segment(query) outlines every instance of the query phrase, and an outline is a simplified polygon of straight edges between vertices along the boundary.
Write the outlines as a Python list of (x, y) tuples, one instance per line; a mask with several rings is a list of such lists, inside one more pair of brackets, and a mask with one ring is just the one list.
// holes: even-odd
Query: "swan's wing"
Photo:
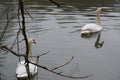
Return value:
[[(16, 73), (17, 77), (27, 77), (28, 75), (26, 71), (25, 62), (26, 61), (21, 61), (20, 63), (19, 61), (17, 68), (16, 69)], [(33, 75), (37, 73), (37, 66), (33, 65), (34, 64), (29, 63), (29, 67), (30, 73), (31, 74)]]
[(87, 32), (87, 33), (100, 31), (102, 28), (101, 26), (91, 23), (89, 24), (87, 24), (81, 28), (82, 32), (82, 33)]
[(21, 64), (20, 66), (20, 63), (16, 69), (16, 73), (17, 77), (23, 77), (27, 76), (26, 71), (25, 65)]
[(99, 26), (95, 24), (91, 23), (89, 24), (87, 24), (80, 29), (83, 30), (93, 30), (98, 28)]
[(30, 63), (29, 66), (31, 75), (32, 74), (33, 75), (37, 73), (37, 66), (34, 65)]

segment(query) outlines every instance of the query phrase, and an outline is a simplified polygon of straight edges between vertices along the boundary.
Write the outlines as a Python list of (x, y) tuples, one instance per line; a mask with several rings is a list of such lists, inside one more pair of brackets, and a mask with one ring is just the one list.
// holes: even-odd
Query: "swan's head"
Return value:
[(102, 13), (103, 8), (98, 8), (96, 11), (96, 13)]
[(36, 43), (35, 39), (31, 38), (28, 39), (28, 44), (31, 45), (34, 43), (35, 45)]

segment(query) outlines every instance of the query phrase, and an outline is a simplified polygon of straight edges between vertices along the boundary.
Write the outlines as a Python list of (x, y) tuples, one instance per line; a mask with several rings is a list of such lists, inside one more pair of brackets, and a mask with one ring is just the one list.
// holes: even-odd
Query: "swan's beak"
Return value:
[(35, 38), (33, 41), (34, 44), (36, 44)]

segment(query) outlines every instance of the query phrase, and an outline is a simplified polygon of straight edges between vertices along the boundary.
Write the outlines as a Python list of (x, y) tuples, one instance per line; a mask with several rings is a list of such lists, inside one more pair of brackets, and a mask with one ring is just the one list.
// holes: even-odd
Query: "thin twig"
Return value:
[(56, 7), (61, 7), (59, 6), (61, 5), (53, 0), (48, 0), (51, 2), (56, 5), (58, 6)]
[[(19, 36), (20, 32), (20, 28), (17, 33), (17, 35), (14, 41), (13, 42), (12, 46), (11, 47), (12, 50), (13, 48), (16, 43), (18, 45), (19, 41), (18, 42), (17, 40)], [(17, 41), (17, 42), (17, 43), (15, 42)]]
[(14, 46), (15, 45), (24, 41), (24, 39), (23, 39), (18, 42), (16, 42), (16, 39), (13, 43), (13, 44), (10, 49), (12, 49)]
[[(1, 20), (5, 14), (9, 12), (8, 10), (10, 9), (10, 5), (9, 8), (8, 6), (0, 17)], [(1, 24), (1, 23), (0, 22), (0, 24)]]
[(1, 46), (0, 48), (3, 50), (6, 50), (19, 57), (22, 57), (20, 56), (24, 57), (26, 55), (24, 54), (18, 54), (12, 50), (5, 46)]
[(63, 64), (52, 69), (50, 70), (55, 70), (62, 67), (66, 65), (72, 61), (74, 57), (72, 55), (72, 58), (70, 60)]
[(24, 6), (24, 8), (25, 10), (28, 15), (32, 20), (33, 18), (30, 14)]
[(4, 29), (4, 33), (3, 31), (2, 36), (0, 39), (0, 42), (2, 40), (7, 30), (7, 28), (9, 24), (10, 21), (8, 19), (8, 11), (7, 14), (7, 23)]
[[(0, 37), (0, 42), (2, 40), (7, 30), (8, 26), (10, 22), (16, 15), (13, 15), (10, 19), (9, 16), (8, 11), (6, 9), (7, 13), (6, 11), (7, 15), (7, 23), (4, 29), (4, 32), (2, 33), (2, 37)], [(8, 7), (7, 9), (9, 9)]]
[(38, 55), (38, 57), (45, 55), (51, 51), (48, 51), (42, 54)]
[(38, 58), (42, 56), (47, 54), (48, 53), (50, 52), (48, 51), (46, 52), (36, 56), (28, 56), (31, 57), (38, 57)]

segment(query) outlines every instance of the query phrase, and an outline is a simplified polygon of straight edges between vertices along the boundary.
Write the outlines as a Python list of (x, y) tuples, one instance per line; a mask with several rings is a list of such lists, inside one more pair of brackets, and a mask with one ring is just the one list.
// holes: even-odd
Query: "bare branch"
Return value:
[(93, 74), (81, 77), (75, 77), (67, 75), (66, 75), (59, 73), (47, 68), (47, 67), (39, 65), (35, 63), (29, 61), (29, 63), (30, 63), (39, 67), (53, 73), (58, 75), (61, 76), (70, 78), (77, 79), (82, 79), (87, 78), (93, 76)]
[(24, 54), (18, 54), (7, 47), (6, 46), (2, 46), (0, 47), (2, 50), (6, 50), (19, 57), (22, 57), (20, 56), (24, 57), (26, 55)]
[(9, 24), (10, 21), (8, 19), (8, 11), (7, 14), (7, 23), (4, 29), (4, 33), (3, 31), (2, 36), (0, 39), (0, 42), (2, 40), (7, 30), (7, 28)]
[(50, 70), (55, 70), (64, 66), (68, 64), (72, 61), (74, 57), (72, 55), (72, 58), (67, 62), (63, 64), (52, 69)]
[(11, 47), (11, 50), (13, 48), (15, 44), (18, 44), (18, 42), (16, 43), (17, 38), (18, 39), (20, 32), (20, 28), (17, 33), (17, 35)]
[(26, 33), (24, 32), (26, 32), (25, 21), (24, 12), (24, 8), (22, 0), (19, 0), (19, 6), (21, 11), (22, 19), (22, 33), (24, 37), (26, 46), (26, 53), (28, 57), (29, 51), (28, 42)]
[(53, 0), (48, 0), (51, 2), (56, 5), (58, 6), (56, 7), (61, 7), (59, 6), (61, 5)]
[[(11, 8), (9, 7), (8, 6), (0, 17), (1, 20), (5, 14), (9, 12), (8, 10)], [(0, 24), (1, 24), (1, 23), (0, 22)]]
[(48, 51), (42, 54), (38, 55), (38, 57), (45, 55), (50, 52)]
[(46, 52), (36, 56), (28, 56), (31, 57), (38, 57), (38, 58), (42, 56), (47, 54), (48, 53), (50, 52), (48, 51)]
[(27, 10), (28, 9), (24, 8), (29, 17), (33, 19), (33, 18)]
[(29, 62), (28, 64), (29, 59), (28, 61), (29, 50), (28, 41), (26, 33), (26, 27), (25, 22), (24, 9), (23, 1), (21, 0), (19, 0), (19, 7), (21, 12), (22, 20), (22, 34), (25, 40), (26, 48), (25, 62), (27, 63), (26, 66), (26, 68), (28, 75), (29, 80), (31, 80), (30, 77)]

